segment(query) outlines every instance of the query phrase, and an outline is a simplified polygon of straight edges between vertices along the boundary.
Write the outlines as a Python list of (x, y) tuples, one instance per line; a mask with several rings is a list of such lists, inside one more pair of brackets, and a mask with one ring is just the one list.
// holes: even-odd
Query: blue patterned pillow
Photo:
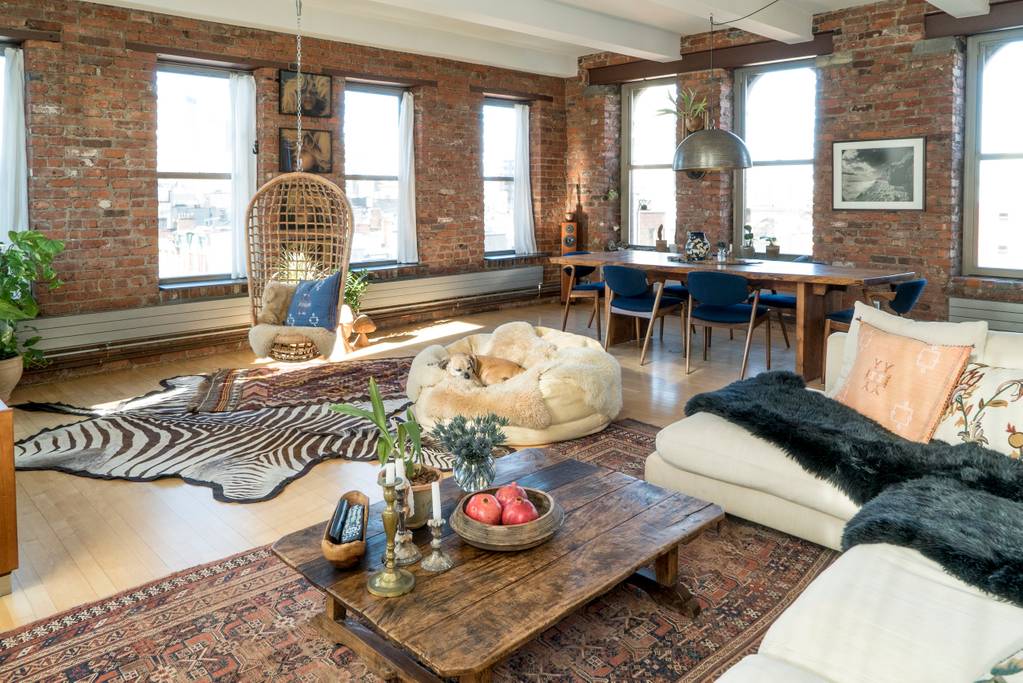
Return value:
[(322, 327), (331, 330), (336, 329), (338, 300), (340, 288), (340, 272), (321, 280), (302, 281), (297, 287), (291, 301), (285, 323), (289, 326), (316, 327)]

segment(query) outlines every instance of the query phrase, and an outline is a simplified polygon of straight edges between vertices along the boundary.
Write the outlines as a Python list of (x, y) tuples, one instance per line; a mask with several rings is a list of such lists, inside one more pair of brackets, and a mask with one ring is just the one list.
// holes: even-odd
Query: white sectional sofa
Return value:
[[(756, 655), (748, 656), (719, 679), (726, 683), (848, 683), (965, 682), (979, 680), (995, 662), (1023, 648), (1023, 609), (993, 598), (949, 575), (936, 563), (913, 550), (883, 543), (853, 547), (821, 574), (769, 629)], [(720, 504), (727, 512), (838, 550), (844, 525), (859, 508), (840, 490), (806, 472), (776, 446), (717, 416), (700, 413), (668, 426), (657, 435), (656, 450), (646, 461), (646, 477), (650, 482)], [(977, 361), (997, 367), (1023, 368), (1023, 335), (991, 331)], [(834, 334), (829, 340), (827, 360), (829, 386), (839, 374), (847, 335)]]

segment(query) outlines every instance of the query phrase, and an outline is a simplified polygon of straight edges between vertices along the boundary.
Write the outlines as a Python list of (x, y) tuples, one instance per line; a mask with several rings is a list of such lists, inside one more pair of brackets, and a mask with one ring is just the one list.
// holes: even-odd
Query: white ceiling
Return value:
[[(606, 50), (645, 59), (668, 61), (677, 60), (680, 36), (707, 31), (709, 14), (718, 22), (728, 22), (764, 6), (769, 0), (304, 0), (303, 33), (316, 37), (562, 77), (575, 75), (577, 57)], [(292, 33), (295, 29), (294, 0), (91, 0), (100, 3)], [(810, 40), (811, 18), (814, 13), (866, 4), (865, 0), (781, 0), (750, 18), (735, 23), (736, 27), (779, 41), (794, 43)], [(933, 0), (933, 4), (959, 16), (986, 12), (987, 0)]]

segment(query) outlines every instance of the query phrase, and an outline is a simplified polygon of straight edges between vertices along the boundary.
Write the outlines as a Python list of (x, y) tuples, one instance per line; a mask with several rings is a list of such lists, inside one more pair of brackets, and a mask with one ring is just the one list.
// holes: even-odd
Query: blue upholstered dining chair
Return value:
[(640, 365), (643, 365), (655, 322), (660, 318), (661, 326), (660, 336), (663, 340), (664, 316), (677, 312), (683, 320), (682, 309), (684, 302), (681, 298), (665, 295), (662, 283), (649, 284), (644, 271), (638, 269), (620, 266), (606, 266), (602, 269), (606, 287), (607, 327), (604, 340), (605, 350), (608, 346), (612, 316), (616, 315), (632, 317), (636, 323), (636, 337), (639, 338), (641, 330), (640, 320), (644, 319), (648, 320), (640, 357)]
[[(606, 287), (603, 281), (590, 282), (584, 280), (596, 272), (596, 267), (577, 265), (568, 265), (562, 270), (568, 278), (568, 286), (562, 322), (562, 332), (566, 329), (570, 306), (574, 300), (585, 299), (592, 300), (593, 304), (592, 310), (587, 327), (591, 327), (596, 319), (596, 327), (597, 341), (601, 340), (600, 299)], [(563, 256), (581, 255), (591, 253), (587, 251), (566, 252)]]
[[(927, 284), (927, 279), (917, 279), (891, 285), (889, 291), (871, 292), (866, 292), (866, 296), (874, 301), (887, 301), (892, 312), (899, 316), (905, 316), (915, 307)], [(849, 308), (827, 314), (825, 320), (825, 345), (828, 336), (833, 332), (840, 331), (847, 331), (851, 324), (854, 313), (854, 308)]]
[[(766, 368), (770, 369), (771, 349), (769, 309), (760, 304), (760, 291), (754, 292), (752, 302), (748, 303), (750, 292), (749, 280), (739, 275), (710, 271), (695, 271), (688, 274), (687, 284), (690, 294), (685, 330), (690, 331), (694, 324), (704, 326), (704, 360), (707, 360), (709, 333), (711, 328), (722, 328), (731, 330), (745, 328), (746, 334), (740, 378), (745, 378), (753, 332), (759, 325), (766, 323)], [(691, 347), (691, 334), (686, 334), (686, 374), (690, 373)]]

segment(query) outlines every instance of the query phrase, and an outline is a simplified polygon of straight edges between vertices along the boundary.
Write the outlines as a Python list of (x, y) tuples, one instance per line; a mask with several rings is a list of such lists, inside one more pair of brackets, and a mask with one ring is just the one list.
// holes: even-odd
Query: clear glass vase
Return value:
[(495, 468), (494, 459), (491, 455), (484, 458), (467, 460), (457, 456), (455, 457), (453, 469), (453, 476), (460, 489), (467, 493), (481, 490), (490, 487), (495, 477)]

